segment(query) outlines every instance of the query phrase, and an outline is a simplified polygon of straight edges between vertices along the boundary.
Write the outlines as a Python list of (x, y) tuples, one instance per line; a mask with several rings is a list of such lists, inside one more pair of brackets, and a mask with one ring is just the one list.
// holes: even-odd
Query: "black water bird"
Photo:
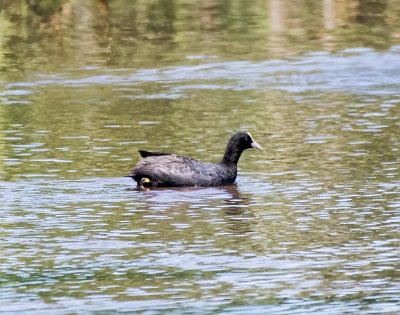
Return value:
[(132, 171), (128, 176), (137, 182), (138, 187), (176, 187), (191, 186), (202, 187), (228, 185), (234, 183), (237, 175), (237, 164), (243, 151), (250, 148), (254, 148), (262, 151), (262, 147), (255, 141), (249, 133), (245, 132), (234, 134), (229, 140), (222, 160), (218, 163), (213, 163), (201, 162), (191, 158), (180, 155), (158, 152), (138, 151), (143, 158)]

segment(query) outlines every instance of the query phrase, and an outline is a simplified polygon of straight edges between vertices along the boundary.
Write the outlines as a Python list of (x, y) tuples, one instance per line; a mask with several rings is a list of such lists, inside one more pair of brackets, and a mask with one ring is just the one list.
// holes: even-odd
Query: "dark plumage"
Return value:
[(171, 187), (194, 186), (198, 187), (228, 185), (234, 183), (237, 175), (237, 164), (243, 151), (250, 148), (255, 148), (258, 150), (262, 150), (261, 146), (254, 140), (249, 133), (242, 132), (236, 134), (231, 137), (227, 145), (222, 161), (219, 163), (211, 163), (201, 162), (191, 158), (180, 155), (156, 152), (139, 151), (141, 155), (144, 159), (140, 161), (128, 176), (134, 179), (137, 183), (139, 187)]

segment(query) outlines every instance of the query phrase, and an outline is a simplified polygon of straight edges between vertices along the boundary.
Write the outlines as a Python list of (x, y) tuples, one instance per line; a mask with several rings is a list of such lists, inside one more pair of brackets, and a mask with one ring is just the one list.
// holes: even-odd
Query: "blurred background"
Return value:
[(384, 50), (400, 41), (399, 0), (375, 0), (349, 1), (333, 0), (309, 1), (305, 0), (223, 1), (212, 0), (202, 1), (153, 0), (149, 1), (107, 0), (92, 1), (66, 0), (35, 0), (11, 1), (3, 0), (0, 5), (1, 49), (0, 65), (3, 72), (28, 71), (39, 67), (45, 73), (72, 67), (90, 66), (147, 68), (179, 64), (189, 57), (216, 57), (220, 60), (262, 60), (285, 57), (311, 51), (327, 51), (332, 52), (351, 47), (367, 47)]

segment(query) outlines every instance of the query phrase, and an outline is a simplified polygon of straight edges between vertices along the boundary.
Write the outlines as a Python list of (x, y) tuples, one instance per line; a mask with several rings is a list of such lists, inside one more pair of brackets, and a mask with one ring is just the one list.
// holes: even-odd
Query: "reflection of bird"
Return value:
[(255, 148), (262, 151), (262, 147), (253, 139), (249, 133), (237, 133), (231, 137), (227, 145), (225, 153), (220, 163), (208, 163), (202, 162), (180, 155), (155, 152), (139, 151), (141, 155), (144, 159), (140, 161), (128, 176), (134, 179), (140, 188), (149, 187), (170, 187), (193, 186), (201, 187), (226, 185), (231, 184), (235, 181), (237, 173), (237, 164), (243, 151), (250, 148)]

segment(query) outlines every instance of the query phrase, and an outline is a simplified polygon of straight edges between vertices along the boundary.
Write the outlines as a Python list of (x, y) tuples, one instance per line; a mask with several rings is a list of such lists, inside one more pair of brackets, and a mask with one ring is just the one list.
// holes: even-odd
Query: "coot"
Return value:
[(132, 171), (128, 176), (137, 182), (138, 187), (171, 187), (194, 186), (199, 187), (228, 185), (234, 183), (237, 175), (237, 164), (243, 151), (250, 148), (254, 148), (262, 151), (262, 147), (255, 141), (254, 141), (250, 133), (242, 132), (232, 136), (228, 142), (222, 161), (219, 163), (211, 163), (201, 162), (191, 158), (180, 155), (157, 152), (139, 151), (143, 158)]

